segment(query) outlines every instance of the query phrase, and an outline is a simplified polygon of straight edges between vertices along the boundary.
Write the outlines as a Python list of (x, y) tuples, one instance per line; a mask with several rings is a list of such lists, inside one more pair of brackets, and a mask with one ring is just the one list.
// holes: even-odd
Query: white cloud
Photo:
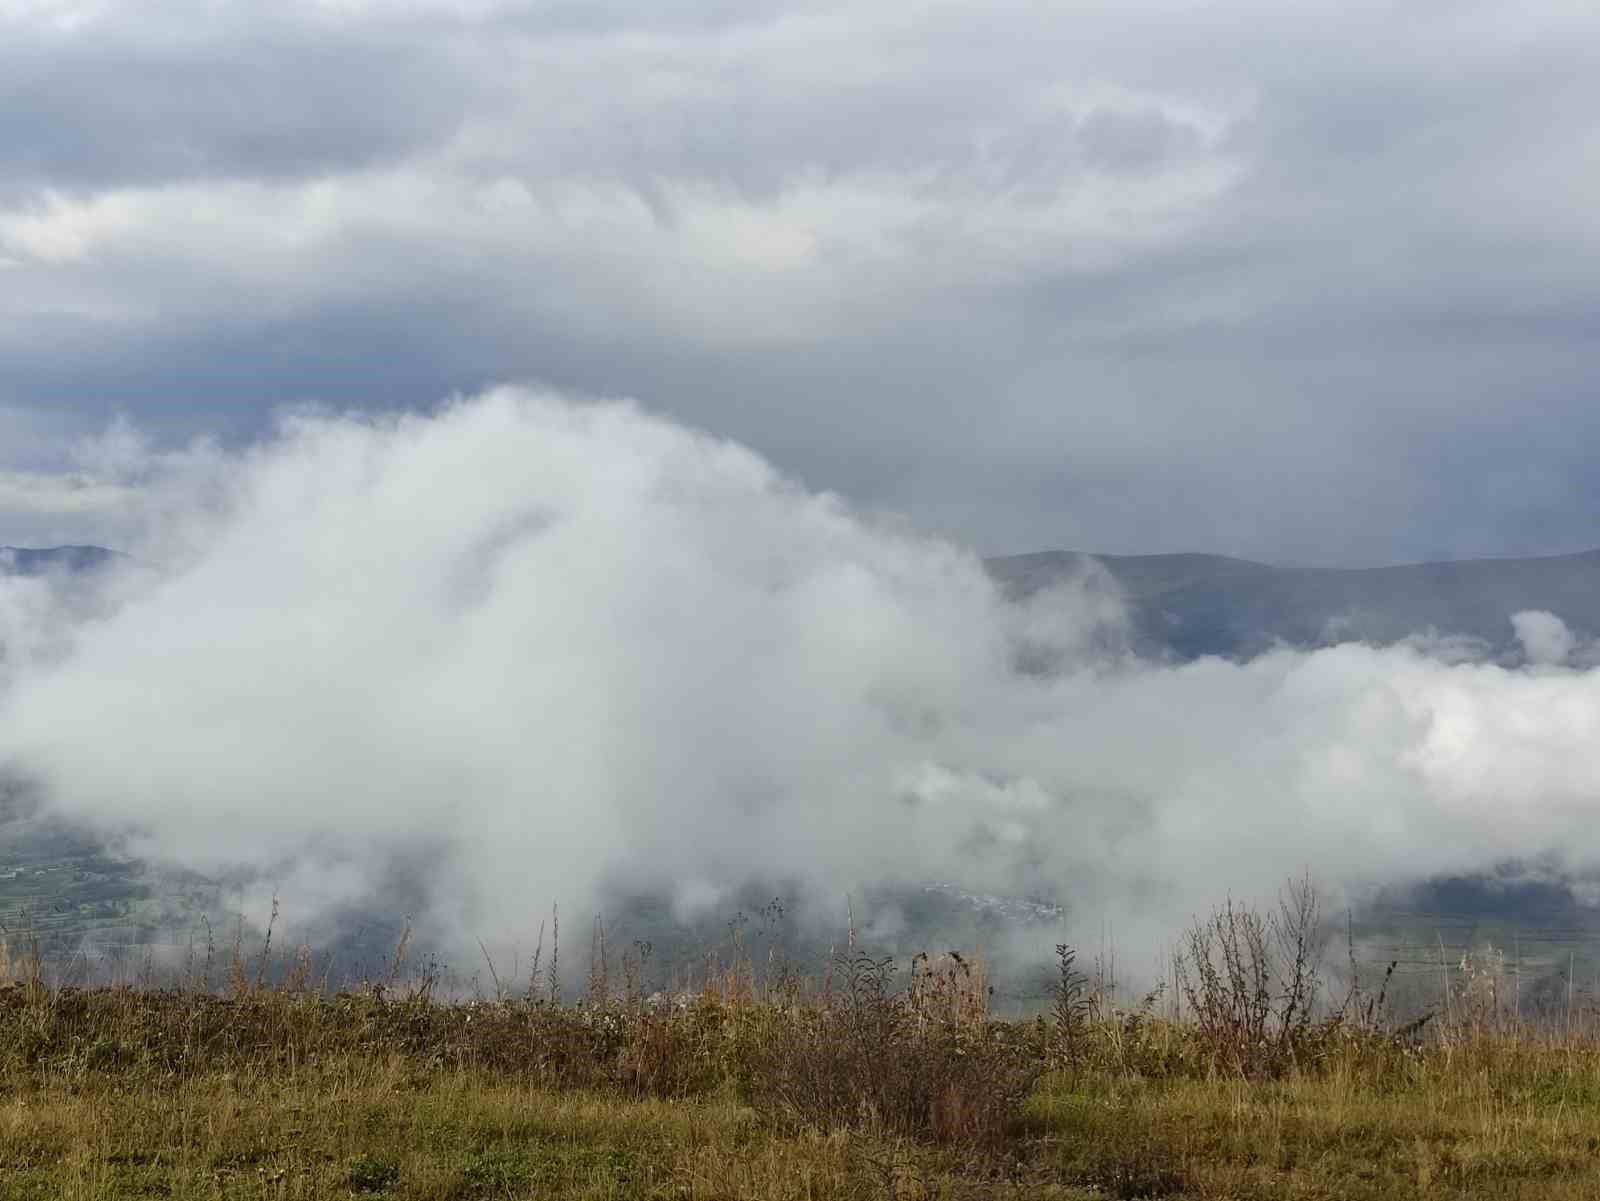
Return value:
[[(278, 887), (301, 920), (372, 892), (402, 866), (428, 888), (430, 930), (451, 938), (513, 939), (552, 901), (586, 909), (614, 887), (663, 889), (685, 909), (755, 879), (793, 879), (826, 904), (863, 883), (948, 881), (989, 892), (1058, 891), (1078, 917), (1112, 910), (1131, 945), (1156, 937), (1225, 890), (1257, 895), (1306, 866), (1330, 887), (1356, 890), (1551, 853), (1573, 868), (1600, 866), (1585, 849), (1600, 787), (1600, 673), (1517, 669), (1363, 645), (1171, 667), (1130, 660), (1118, 651), (1120, 612), (1093, 579), (1022, 610), (1003, 603), (970, 553), (866, 522), (835, 498), (803, 491), (749, 451), (618, 405), (576, 405), (506, 389), (426, 415), (383, 420), (300, 418), (269, 444), (130, 465), (129, 439), (109, 456), (155, 497), (145, 524), (167, 572), (18, 671), (0, 717), (0, 741), (65, 814), (129, 836), (138, 854), (210, 872), (245, 870)], [(1055, 651), (1051, 673), (1016, 669), (1042, 649)]]
[(1552, 613), (1539, 611), (1527, 611), (1514, 614), (1511, 618), (1515, 632), (1527, 659), (1531, 664), (1556, 666), (1565, 664), (1577, 647), (1577, 639), (1563, 621)]

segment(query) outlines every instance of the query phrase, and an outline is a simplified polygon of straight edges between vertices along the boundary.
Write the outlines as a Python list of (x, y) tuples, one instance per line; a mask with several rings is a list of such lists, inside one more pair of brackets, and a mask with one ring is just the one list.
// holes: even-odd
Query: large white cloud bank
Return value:
[[(621, 889), (661, 890), (686, 905), (712, 903), (751, 880), (787, 879), (815, 898), (839, 898), (863, 885), (949, 881), (977, 890), (1055, 894), (1073, 914), (1117, 914), (1127, 930), (1169, 925), (1227, 890), (1256, 893), (1305, 868), (1331, 888), (1355, 890), (1542, 855), (1574, 870), (1594, 865), (1600, 798), (1600, 674), (1564, 664), (1573, 642), (1546, 614), (1518, 619), (1531, 664), (1521, 669), (1430, 654), (1425, 643), (1382, 649), (1355, 644), (1177, 666), (1138, 660), (1122, 650), (1122, 614), (1105, 581), (1092, 576), (1022, 607), (1003, 600), (972, 553), (872, 518), (784, 478), (754, 453), (619, 404), (591, 404), (506, 388), (410, 417), (297, 417), (250, 450), (151, 454), (125, 433), (99, 467), (128, 496), (136, 553), (159, 568), (125, 582), (109, 601), (52, 622), (38, 581), (8, 582), (0, 749), (61, 814), (111, 834), (145, 860), (273, 885), (302, 918), (360, 903), (397, 870), (425, 876), (428, 929), (445, 938), (517, 939), (554, 900), (582, 911)], [(1046, 650), (1054, 671), (1023, 670)]]

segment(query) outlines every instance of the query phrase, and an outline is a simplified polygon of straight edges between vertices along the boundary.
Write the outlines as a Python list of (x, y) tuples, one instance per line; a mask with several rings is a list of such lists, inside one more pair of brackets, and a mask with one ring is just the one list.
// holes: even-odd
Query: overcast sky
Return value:
[(1600, 545), (1600, 404), (1600, 7), (1587, 3), (1122, 0), (1109, 4), (601, 0), (557, 2), (0, 0), (0, 542), (114, 536), (120, 484), (100, 470), (132, 432), (80, 445), (119, 417), (159, 445), (252, 439), (284, 407), (420, 408), (497, 381), (533, 381), (576, 395), (636, 397), (646, 408), (751, 446), (792, 476), (991, 553), (1067, 547), (1119, 552), (1206, 549), (1282, 561), (1346, 563), (1571, 550)]

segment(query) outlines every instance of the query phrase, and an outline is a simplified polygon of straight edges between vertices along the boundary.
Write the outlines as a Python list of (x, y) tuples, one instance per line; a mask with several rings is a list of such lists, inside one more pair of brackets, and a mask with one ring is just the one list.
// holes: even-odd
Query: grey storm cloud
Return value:
[[(362, 2), (133, 5), (123, 0), (27, 0), (0, 13), (0, 408), (82, 435), (121, 412), (172, 446), (199, 434), (249, 440), (283, 407), (404, 411), (505, 380), (535, 380), (575, 394), (634, 396), (648, 408), (748, 444), (800, 479), (984, 550), (1193, 548), (1312, 563), (1567, 550), (1596, 542), (1594, 313), (1600, 296), (1600, 180), (1594, 170), (1600, 15), (1580, 5), (1427, 4), (935, 4)], [(5, 511), (8, 530), (64, 528), (32, 508)], [(38, 453), (20, 445), (0, 467), (34, 470)]]
[(25, 201), (30, 190), (52, 188), (79, 192), (109, 187), (237, 177), (293, 179), (391, 161), (447, 137), (469, 99), (434, 56), (406, 46), (369, 46), (359, 42), (326, 44), (304, 37), (221, 54), (215, 46), (128, 48), (97, 45), (13, 47), (4, 52), (6, 79), (0, 86), (0, 163), (11, 199)]

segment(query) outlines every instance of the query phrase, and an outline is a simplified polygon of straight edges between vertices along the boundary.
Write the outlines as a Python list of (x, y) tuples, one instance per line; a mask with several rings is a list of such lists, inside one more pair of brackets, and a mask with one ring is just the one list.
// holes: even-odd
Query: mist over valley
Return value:
[(1227, 894), (1269, 899), (1287, 877), (1310, 872), (1376, 964), (1397, 955), (1425, 971), (1430, 939), (1461, 951), (1512, 938), (1541, 973), (1593, 933), (1600, 864), (1586, 841), (1595, 803), (1600, 555), (1588, 554), (1357, 569), (1279, 567), (1209, 555), (1094, 556), (1062, 551), (992, 559), (870, 516), (788, 480), (751, 451), (625, 406), (504, 389), (399, 419), (300, 417), (245, 452), (139, 452), (120, 461), (133, 537), (115, 553), (85, 546), (0, 551), (8, 794), (6, 908), (16, 922), (27, 908), (64, 958), (126, 962), (242, 916), (257, 938), (278, 895), (288, 934), (356, 972), (380, 963), (404, 929), (471, 979), (485, 962), (527, 964), (536, 930), (559, 905), (579, 974), (596, 914), (616, 947), (649, 943), (662, 980), (750, 930), (808, 963), (824, 959), (852, 921), (862, 942), (901, 957), (947, 946), (983, 946), (1009, 995), (1024, 1000), (1057, 941), (1114, 953), (1129, 984), (1155, 976), (1174, 930)]

